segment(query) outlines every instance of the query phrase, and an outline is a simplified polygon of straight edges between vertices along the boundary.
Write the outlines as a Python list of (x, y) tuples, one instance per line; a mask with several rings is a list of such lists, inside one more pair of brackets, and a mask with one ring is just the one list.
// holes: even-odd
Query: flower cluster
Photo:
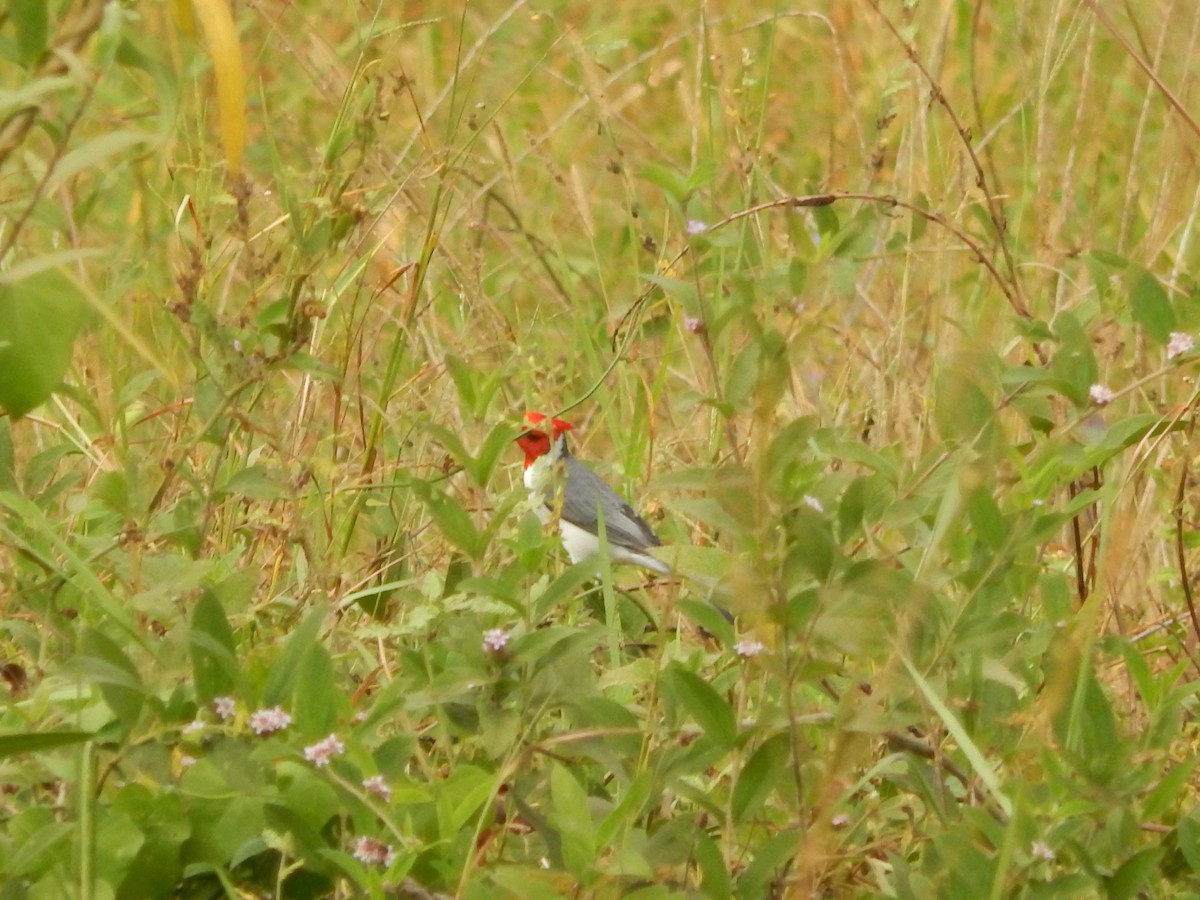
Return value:
[(334, 756), (342, 755), (345, 751), (345, 745), (335, 734), (331, 734), (315, 744), (305, 747), (304, 752), (305, 758), (319, 768), (327, 765)]
[(510, 637), (509, 633), (503, 629), (496, 628), (486, 631), (483, 637), (483, 648), (485, 652), (498, 653), (504, 651), (509, 641)]
[(734, 646), (735, 653), (740, 657), (748, 659), (766, 652), (767, 648), (763, 642), (756, 640), (744, 639), (737, 642)]
[(286, 729), (292, 722), (292, 717), (280, 707), (277, 706), (269, 709), (260, 709), (251, 714), (249, 721), (250, 728), (258, 735), (265, 735)]
[(358, 837), (354, 847), (353, 854), (354, 858), (366, 864), (373, 865), (390, 866), (396, 855), (390, 845), (376, 839), (368, 837)]

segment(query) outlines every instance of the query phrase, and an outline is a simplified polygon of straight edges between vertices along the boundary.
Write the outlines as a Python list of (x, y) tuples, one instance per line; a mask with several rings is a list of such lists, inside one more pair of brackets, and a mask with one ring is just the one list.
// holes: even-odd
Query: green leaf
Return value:
[(573, 876), (582, 882), (595, 862), (594, 827), (591, 817), (587, 794), (570, 770), (565, 766), (555, 763), (550, 773), (550, 794), (554, 811), (551, 820), (560, 837), (564, 865)]
[(688, 195), (704, 187), (708, 186), (714, 182), (719, 171), (719, 165), (714, 161), (710, 159), (700, 162), (687, 178), (685, 188)]
[(1135, 853), (1124, 862), (1108, 882), (1106, 895), (1109, 900), (1125, 900), (1139, 895), (1142, 889), (1156, 872), (1159, 861), (1165, 851), (1161, 846), (1152, 846)]
[(0, 422), (0, 491), (12, 491), (17, 488), (16, 465), (11, 422), (8, 418), (2, 418)]
[(1088, 404), (1089, 387), (1099, 382), (1098, 369), (1090, 340), (1076, 317), (1070, 311), (1063, 311), (1056, 316), (1053, 323), (1054, 334), (1061, 345), (1051, 361), (1049, 369), (1054, 381), (1054, 386), (1077, 405), (1084, 406)]
[(808, 279), (808, 266), (805, 261), (798, 257), (794, 257), (790, 262), (788, 266), (788, 282), (789, 290), (798, 298), (803, 296)]
[(459, 763), (442, 784), (442, 789), (437, 798), (439, 826), (443, 838), (450, 840), (457, 838), (466, 825), (495, 794), (497, 776), (472, 765)]
[(292, 705), (292, 712), (297, 729), (303, 734), (314, 737), (322, 737), (333, 731), (342, 705), (331, 657), (323, 645), (317, 642), (310, 645), (303, 655), (297, 668)]
[(27, 67), (33, 66), (42, 58), (48, 44), (49, 31), (48, 0), (9, 0), (9, 13), (16, 28), (18, 56), (20, 63)]
[(539, 621), (555, 609), (569, 602), (578, 592), (581, 587), (601, 572), (604, 563), (598, 555), (575, 565), (570, 566), (559, 576), (536, 598), (533, 616), (535, 621)]
[[(10, 111), (37, 104), (41, 101), (44, 95), (74, 87), (75, 83), (71, 78), (64, 76), (37, 79), (12, 90), (0, 90), (0, 114), (5, 114)], [(45, 7), (45, 0), (26, 0), (31, 3), (39, 3)]]
[(254, 500), (265, 501), (277, 500), (285, 497), (292, 498), (293, 492), (277, 469), (263, 465), (252, 465), (235, 473), (223, 484), (217, 488), (217, 493), (243, 497)]
[(118, 644), (106, 635), (94, 629), (86, 629), (81, 640), (82, 656), (79, 661), (89, 681), (98, 686), (105, 701), (128, 731), (135, 725), (146, 697), (145, 690), (137, 670)]
[(731, 813), (736, 824), (743, 824), (759, 810), (771, 792), (781, 781), (781, 776), (790, 757), (791, 741), (788, 733), (778, 733), (769, 738), (753, 753), (742, 768), (734, 787), (731, 800)]
[(94, 738), (93, 732), (75, 731), (41, 731), (36, 732), (0, 734), (0, 759), (26, 754), (33, 754), (81, 743)]
[(732, 625), (723, 613), (720, 608), (710, 601), (689, 599), (685, 598), (676, 602), (676, 607), (691, 621), (709, 634), (718, 638), (723, 645), (730, 646), (735, 642), (736, 636)]
[(1200, 822), (1193, 816), (1189, 816), (1179, 821), (1176, 830), (1178, 841), (1178, 845), (1184, 858), (1194, 874), (1200, 876)]
[(414, 492), (427, 508), (432, 519), (444, 536), (470, 557), (476, 559), (481, 556), (486, 546), (486, 539), (476, 528), (470, 516), (457, 501), (432, 484), (414, 481), (412, 485)]
[(56, 270), (46, 270), (17, 281), (0, 281), (0, 406), (15, 418), (21, 417), (46, 400), (60, 383), (70, 362), (75, 338), (83, 322), (84, 310), (83, 302), (74, 284)]
[(994, 417), (994, 404), (985, 391), (976, 381), (976, 374), (967, 363), (956, 363), (939, 372), (935, 385), (935, 403), (934, 414), (939, 433), (946, 438), (974, 442), (985, 434)]
[(1102, 264), (1111, 268), (1123, 269), (1129, 266), (1129, 260), (1117, 254), (1106, 250), (1097, 249), (1092, 251), (1087, 255), (1091, 258)]
[(203, 701), (207, 702), (218, 696), (231, 693), (236, 685), (238, 673), (234, 636), (222, 606), (215, 592), (211, 589), (205, 589), (193, 613), (190, 637), (190, 644), (196, 694)]
[(669, 198), (678, 204), (682, 204), (688, 195), (689, 189), (687, 177), (674, 168), (662, 165), (651, 164), (644, 167), (639, 173), (641, 177), (660, 188)]
[(694, 835), (694, 843), (692, 849), (701, 874), (701, 885), (704, 897), (720, 899), (731, 897), (731, 890), (729, 874), (720, 848), (709, 834), (703, 828), (697, 828)]
[[(134, 131), (115, 131), (102, 134), (63, 156), (48, 178), (45, 193), (51, 196), (67, 181), (84, 170), (95, 167), (100, 167), (108, 158), (143, 144), (152, 143), (157, 144), (158, 140), (155, 136), (147, 133)], [(111, 168), (111, 162), (107, 167)]]
[(453, 354), (447, 354), (444, 360), (447, 371), (450, 375), (457, 391), (461, 405), (476, 415), (480, 414), (476, 404), (477, 397), (476, 384), (479, 378), (479, 373), (470, 369), (461, 358)]
[(775, 834), (758, 846), (752, 863), (743, 870), (737, 880), (736, 895), (740, 897), (764, 897), (771, 896), (773, 892), (770, 888), (784, 868), (794, 857), (802, 836), (798, 829), (788, 829)]
[(129, 900), (148, 900), (169, 895), (182, 877), (181, 847), (191, 834), (191, 826), (178, 793), (157, 791), (138, 783), (125, 784), (115, 799), (113, 807), (135, 822), (144, 839), (138, 852), (117, 892), (117, 896)]
[(788, 567), (800, 566), (821, 581), (826, 581), (831, 575), (838, 557), (838, 549), (832, 535), (830, 524), (824, 516), (806, 505), (801, 505), (788, 516), (787, 531), (790, 549), (788, 555)]
[(327, 612), (323, 606), (312, 610), (293, 633), (283, 650), (272, 666), (263, 690), (263, 704), (268, 707), (285, 704), (290, 700), (296, 680), (298, 670), (307, 652), (318, 640)]
[(972, 526), (982, 543), (990, 549), (999, 550), (1004, 544), (1009, 535), (1004, 516), (992, 495), (990, 487), (985, 486), (975, 489), (969, 496), (967, 502), (967, 514)]
[(673, 664), (662, 673), (660, 680), (665, 696), (682, 706), (696, 721), (710, 738), (724, 748), (732, 747), (737, 739), (737, 727), (734, 712), (725, 700), (712, 686), (697, 675), (677, 665)]
[(906, 657), (902, 657), (902, 662), (919, 690), (935, 713), (939, 716), (950, 734), (954, 737), (978, 777), (1006, 816), (1012, 816), (1012, 802), (1003, 791), (998, 776), (980, 749), (972, 739), (959, 718), (953, 713), (933, 687)]
[(1157, 278), (1147, 270), (1138, 268), (1133, 275), (1129, 286), (1130, 300), (1134, 320), (1142, 325), (1149, 337), (1159, 344), (1165, 344), (1169, 341), (1170, 333), (1176, 329), (1176, 317), (1167, 292)]
[(1181, 797), (1186, 796), (1187, 786), (1199, 760), (1192, 758), (1183, 761), (1171, 767), (1154, 786), (1143, 803), (1140, 815), (1144, 821), (1155, 821), (1177, 808)]

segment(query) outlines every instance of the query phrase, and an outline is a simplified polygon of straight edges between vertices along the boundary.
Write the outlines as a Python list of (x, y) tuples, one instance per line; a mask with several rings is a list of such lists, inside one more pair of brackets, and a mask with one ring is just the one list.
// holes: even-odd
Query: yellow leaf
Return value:
[(212, 58), (216, 82), (222, 141), (230, 173), (235, 176), (239, 175), (245, 146), (245, 82), (241, 51), (228, 0), (193, 0), (193, 5)]

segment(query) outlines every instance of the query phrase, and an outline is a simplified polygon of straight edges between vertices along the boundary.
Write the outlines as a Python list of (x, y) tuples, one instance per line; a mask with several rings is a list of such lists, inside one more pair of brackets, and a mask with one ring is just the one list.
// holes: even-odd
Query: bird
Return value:
[(602, 514), (610, 559), (615, 562), (634, 564), (664, 575), (671, 574), (670, 566), (647, 551), (662, 545), (662, 541), (644, 519), (585, 464), (572, 455), (567, 444), (566, 432), (573, 430), (571, 424), (559, 418), (548, 419), (544, 414), (530, 411), (524, 416), (530, 427), (514, 440), (524, 452), (524, 480), (538, 516), (545, 525), (557, 518), (562, 542), (572, 562), (578, 563), (599, 553), (599, 521)]

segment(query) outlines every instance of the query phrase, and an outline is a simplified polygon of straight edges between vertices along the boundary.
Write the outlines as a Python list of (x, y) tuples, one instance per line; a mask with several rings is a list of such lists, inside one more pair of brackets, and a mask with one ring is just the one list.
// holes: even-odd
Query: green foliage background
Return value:
[[(1195, 444), (1196, 220), (1200, 205), (1195, 57), (1200, 11), (1175, 2), (1046, 4), (820, 2), (805, 8), (742, 5), (250, 2), (121, 3), (10, 0), (0, 17), (0, 448), (0, 897), (655, 896), (1186, 896), (1200, 889), (1200, 821), (1195, 798)], [(569, 568), (526, 505), (513, 438), (526, 408), (569, 417), (579, 451), (638, 505), (671, 547), (681, 577), (654, 581), (599, 561)], [(326, 761), (314, 748), (332, 733), (342, 748)], [(261, 712), (278, 708), (289, 724), (264, 729)]]

